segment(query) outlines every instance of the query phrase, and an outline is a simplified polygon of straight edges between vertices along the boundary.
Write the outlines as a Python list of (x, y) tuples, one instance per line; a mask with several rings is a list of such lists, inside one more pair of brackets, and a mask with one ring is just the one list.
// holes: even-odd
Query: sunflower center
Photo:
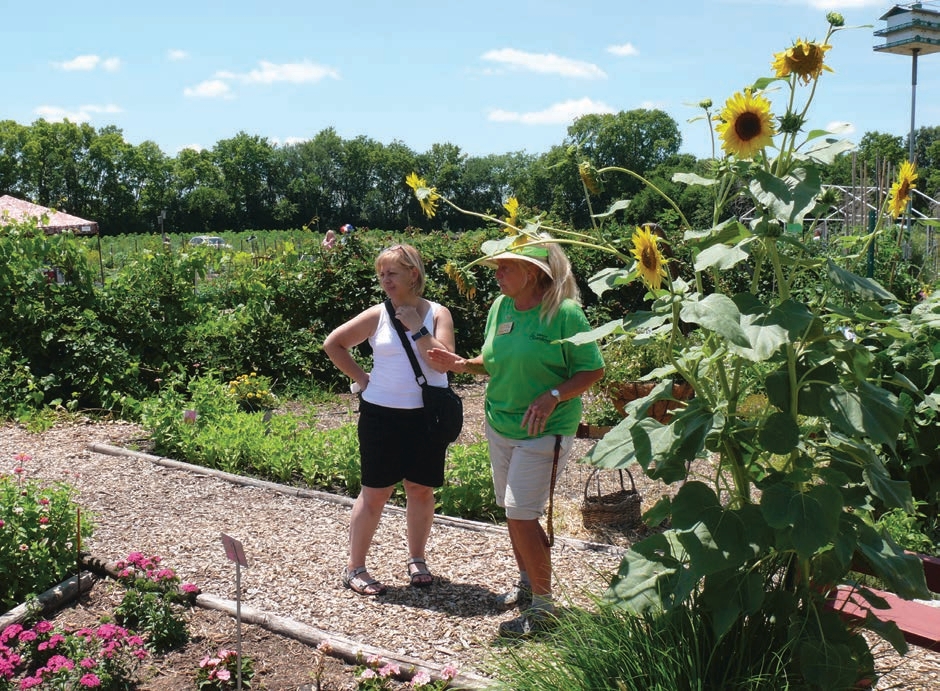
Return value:
[(734, 130), (739, 140), (746, 142), (759, 136), (762, 131), (762, 121), (758, 114), (751, 112), (744, 112), (737, 117), (734, 122)]
[(656, 269), (658, 264), (658, 259), (657, 252), (654, 246), (645, 246), (642, 251), (641, 262), (643, 264), (644, 268), (651, 271)]

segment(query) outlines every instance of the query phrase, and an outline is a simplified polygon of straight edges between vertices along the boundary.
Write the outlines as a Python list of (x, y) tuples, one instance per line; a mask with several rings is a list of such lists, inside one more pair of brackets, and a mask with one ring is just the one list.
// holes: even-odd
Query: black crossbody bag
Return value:
[(393, 326), (398, 334), (415, 374), (416, 380), (421, 387), (424, 412), (431, 438), (440, 444), (445, 446), (455, 441), (461, 432), (463, 423), (463, 406), (461, 397), (449, 387), (438, 387), (430, 385), (420, 367), (413, 349), (406, 336), (404, 327), (395, 316), (391, 301), (387, 299), (385, 305)]

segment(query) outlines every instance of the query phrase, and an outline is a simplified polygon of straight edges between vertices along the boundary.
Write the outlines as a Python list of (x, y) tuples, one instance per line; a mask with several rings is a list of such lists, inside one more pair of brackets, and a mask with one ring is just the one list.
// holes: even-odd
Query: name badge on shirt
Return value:
[(510, 333), (513, 327), (513, 322), (504, 322), (498, 325), (497, 331), (497, 335), (504, 335)]

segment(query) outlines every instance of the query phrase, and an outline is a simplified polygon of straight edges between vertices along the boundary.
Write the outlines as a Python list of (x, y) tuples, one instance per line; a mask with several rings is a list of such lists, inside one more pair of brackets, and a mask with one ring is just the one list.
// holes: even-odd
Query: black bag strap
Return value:
[(387, 298), (384, 303), (390, 318), (393, 326), (398, 334), (415, 374), (416, 380), (421, 387), (428, 385), (426, 377), (420, 367), (413, 349), (409, 343), (403, 326), (399, 321), (395, 315), (391, 300)]

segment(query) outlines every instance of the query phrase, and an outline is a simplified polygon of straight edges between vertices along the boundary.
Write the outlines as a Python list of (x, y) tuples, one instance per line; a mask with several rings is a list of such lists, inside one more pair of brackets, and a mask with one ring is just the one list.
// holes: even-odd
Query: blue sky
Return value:
[[(771, 58), (798, 38), (822, 40), (826, 31), (825, 12), (839, 10), (849, 26), (871, 26), (837, 33), (826, 61), (835, 71), (823, 75), (809, 124), (812, 129), (848, 122), (847, 137), (855, 142), (868, 130), (907, 136), (911, 115), (911, 57), (873, 52), (885, 40), (872, 34), (886, 25), (878, 19), (894, 4), (867, 0), (543, 0), (334, 1), (166, 0), (156, 1), (4, 2), (0, 49), (5, 74), (0, 117), (28, 125), (40, 118), (117, 126), (131, 144), (154, 140), (169, 156), (188, 146), (207, 148), (242, 131), (280, 144), (308, 139), (329, 126), (345, 139), (364, 135), (386, 144), (397, 140), (422, 153), (435, 143), (452, 143), (471, 156), (522, 151), (538, 154), (563, 141), (569, 124), (581, 114), (651, 107), (663, 109), (679, 123), (683, 138), (681, 150), (701, 157), (711, 153), (706, 124), (686, 122), (700, 112), (693, 105), (708, 97), (719, 107), (732, 94), (770, 71)], [(915, 125), (940, 126), (940, 55), (919, 58)], [(923, 3), (940, 12), (940, 2)]]

